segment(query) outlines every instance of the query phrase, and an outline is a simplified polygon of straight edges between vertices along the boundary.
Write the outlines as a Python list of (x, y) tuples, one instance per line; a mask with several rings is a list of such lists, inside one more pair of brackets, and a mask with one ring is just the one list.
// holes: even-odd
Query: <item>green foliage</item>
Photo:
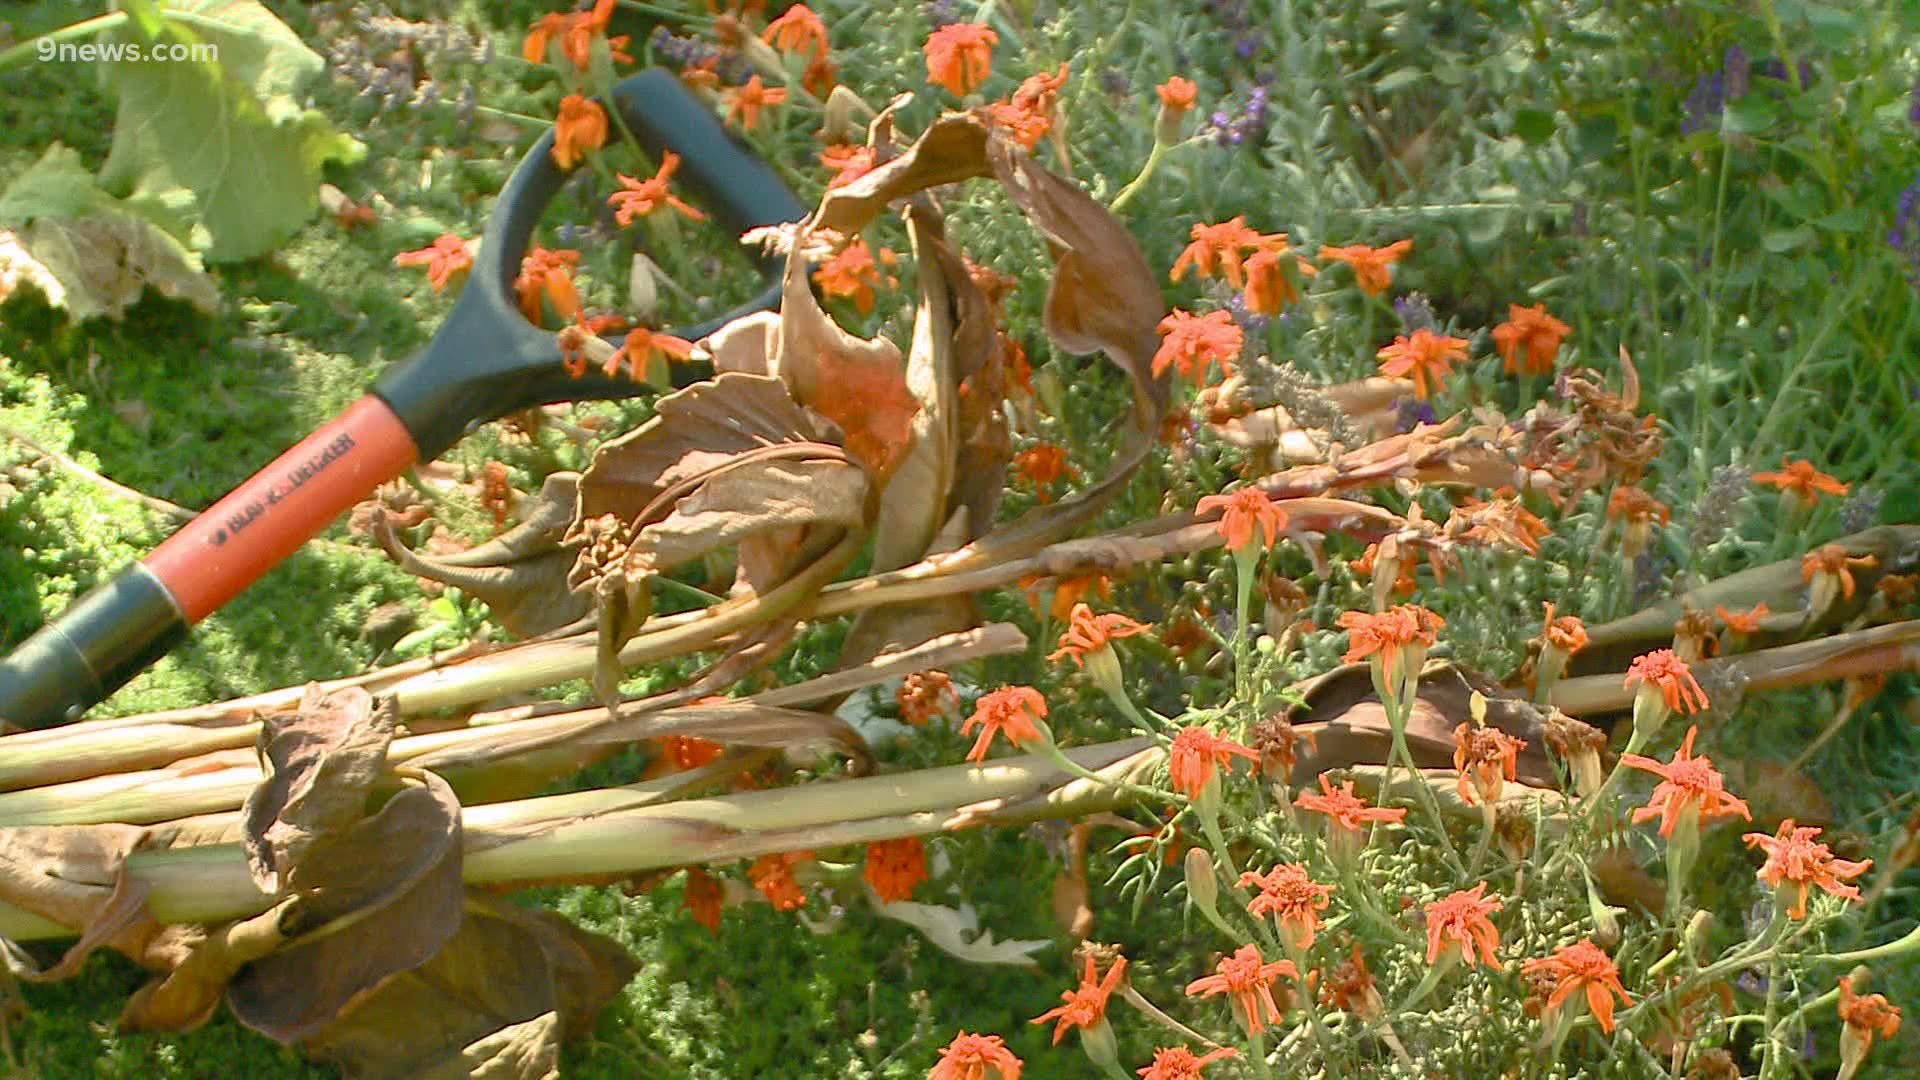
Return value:
[(157, 33), (144, 29), (153, 13), (109, 37), (119, 44), (140, 46), (140, 59), (103, 64), (103, 84), (120, 98), (113, 144), (101, 175), (106, 186), (140, 202), (176, 212), (190, 202), (196, 241), (213, 261), (235, 261), (259, 257), (276, 249), (315, 213), (321, 171), (330, 161), (351, 164), (365, 154), (360, 142), (339, 132), (322, 112), (302, 106), (300, 96), (324, 66), (321, 58), (258, 0), (188, 0), (166, 4), (157, 14), (164, 26)]

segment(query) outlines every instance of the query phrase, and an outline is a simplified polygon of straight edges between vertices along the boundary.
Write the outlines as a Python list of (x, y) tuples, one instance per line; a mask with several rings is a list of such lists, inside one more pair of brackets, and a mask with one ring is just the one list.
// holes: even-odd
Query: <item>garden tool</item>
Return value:
[[(524, 319), (510, 287), (546, 205), (570, 176), (551, 161), (551, 130), (530, 149), (501, 192), (463, 292), (450, 316), (420, 354), (386, 372), (367, 394), (188, 523), (139, 561), (74, 602), (0, 661), (0, 722), (30, 729), (72, 721), (181, 642), (190, 626), (218, 609), (383, 483), (447, 450), (474, 427), (512, 412), (555, 402), (628, 397), (646, 390), (641, 384), (592, 371), (577, 379), (566, 374), (556, 336)], [(616, 84), (608, 102), (650, 154), (672, 149), (683, 159), (675, 179), (713, 212), (720, 225), (734, 232), (800, 220), (807, 210), (771, 168), (723, 130), (710, 110), (664, 69), (649, 69)], [(756, 298), (701, 325), (672, 330), (673, 335), (696, 341), (737, 316), (778, 306), (783, 259), (760, 259), (767, 286)], [(709, 374), (702, 364), (675, 365), (674, 382), (683, 386)]]

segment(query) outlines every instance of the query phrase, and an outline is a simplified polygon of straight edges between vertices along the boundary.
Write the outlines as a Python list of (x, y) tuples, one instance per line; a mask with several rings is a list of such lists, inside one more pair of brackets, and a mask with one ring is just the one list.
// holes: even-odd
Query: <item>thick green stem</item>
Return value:
[(45, 59), (39, 53), (59, 44), (81, 38), (91, 37), (115, 28), (129, 20), (125, 11), (111, 11), (29, 39), (0, 52), (0, 72), (7, 71), (31, 61)]

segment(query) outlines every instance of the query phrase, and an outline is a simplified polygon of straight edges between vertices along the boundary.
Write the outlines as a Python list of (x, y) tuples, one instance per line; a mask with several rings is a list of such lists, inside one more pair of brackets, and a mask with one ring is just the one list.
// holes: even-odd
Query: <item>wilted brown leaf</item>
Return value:
[(579, 474), (557, 473), (549, 475), (522, 523), (491, 540), (458, 554), (435, 558), (418, 555), (404, 546), (382, 514), (374, 516), (373, 534), (389, 555), (410, 573), (460, 589), (487, 604), (495, 620), (509, 632), (524, 637), (537, 636), (578, 622), (590, 611), (587, 599), (574, 595), (565, 581), (575, 555), (560, 543), (574, 509)]
[(989, 132), (983, 121), (969, 113), (949, 113), (939, 118), (905, 152), (846, 185), (827, 191), (810, 224), (851, 236), (861, 230), (894, 201), (935, 186), (991, 175), (986, 150)]
[(507, 1077), (524, 1080), (555, 1075), (559, 1041), (588, 1035), (596, 1014), (631, 978), (637, 967), (617, 941), (581, 930), (552, 913), (519, 908), (501, 901), (470, 896), (458, 933), (425, 966), (395, 975), (349, 1005), (338, 1021), (304, 1041), (307, 1051), (357, 1077)]
[[(1421, 672), (1414, 708), (1407, 722), (1406, 741), (1415, 765), (1426, 770), (1452, 767), (1454, 729), (1461, 723), (1471, 723), (1470, 698), (1476, 691), (1488, 700), (1487, 724), (1528, 742), (1517, 759), (1517, 781), (1539, 788), (1555, 789), (1558, 783), (1544, 746), (1544, 715), (1530, 703), (1504, 689), (1492, 679), (1441, 660), (1429, 660)], [(1391, 742), (1391, 729), (1365, 664), (1348, 664), (1297, 686), (1306, 702), (1289, 710), (1287, 718), (1301, 738), (1291, 784), (1297, 790), (1311, 785), (1318, 774), (1329, 769), (1386, 763)]]

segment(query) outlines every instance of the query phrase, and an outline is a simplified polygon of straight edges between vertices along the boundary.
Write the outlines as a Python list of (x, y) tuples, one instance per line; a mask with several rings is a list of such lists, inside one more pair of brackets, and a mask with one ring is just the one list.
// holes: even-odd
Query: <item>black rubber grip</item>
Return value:
[(0, 660), (0, 721), (18, 728), (48, 728), (74, 720), (176, 646), (187, 634), (188, 624), (159, 580), (142, 564), (136, 563), (80, 598)]
[[(502, 189), (469, 278), (452, 313), (423, 353), (386, 373), (373, 389), (405, 423), (424, 462), (440, 455), (473, 427), (517, 410), (551, 402), (632, 396), (641, 386), (591, 370), (581, 379), (565, 374), (554, 334), (529, 324), (520, 313), (511, 286), (545, 207), (572, 175), (551, 161), (552, 131), (535, 143)], [(800, 220), (808, 211), (772, 168), (723, 128), (710, 107), (692, 95), (674, 74), (655, 67), (617, 83), (610, 100), (638, 141), (655, 156), (671, 148), (683, 161), (672, 180), (710, 212), (715, 226), (735, 237), (751, 228)], [(754, 299), (697, 326), (670, 330), (673, 335), (695, 341), (741, 315), (778, 306), (782, 259), (760, 259), (767, 286)], [(676, 371), (676, 381), (705, 376), (706, 371)]]

